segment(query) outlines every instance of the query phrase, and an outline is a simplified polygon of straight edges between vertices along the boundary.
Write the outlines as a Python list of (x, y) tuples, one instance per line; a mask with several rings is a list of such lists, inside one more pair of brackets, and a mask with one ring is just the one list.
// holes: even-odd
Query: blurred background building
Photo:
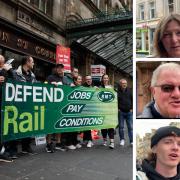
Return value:
[(71, 48), (71, 65), (79, 68), (79, 72), (83, 77), (87, 74), (91, 74), (91, 65), (105, 65), (107, 74), (109, 74), (111, 83), (116, 85), (121, 77), (129, 79), (127, 80), (132, 87), (132, 4), (132, 0), (7, 0), (0, 0), (0, 54), (4, 55), (6, 59), (15, 58), (13, 65), (15, 69), (18, 66), (23, 55), (31, 55), (35, 60), (35, 66), (34, 70), (38, 80), (44, 81), (49, 74), (50, 74), (55, 63), (56, 49), (56, 44)]
[(152, 54), (153, 46), (153, 40), (155, 29), (159, 21), (162, 17), (166, 16), (171, 13), (179, 13), (180, 15), (180, 4), (179, 0), (136, 0), (136, 49), (137, 57), (144, 57)]

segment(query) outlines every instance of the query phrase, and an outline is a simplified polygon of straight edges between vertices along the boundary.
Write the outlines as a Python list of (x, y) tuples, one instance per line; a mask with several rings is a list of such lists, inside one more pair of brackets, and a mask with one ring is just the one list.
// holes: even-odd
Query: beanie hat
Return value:
[(156, 130), (155, 134), (152, 136), (151, 141), (151, 148), (155, 145), (163, 138), (169, 136), (180, 136), (180, 128), (173, 126), (164, 126), (166, 127), (162, 127)]

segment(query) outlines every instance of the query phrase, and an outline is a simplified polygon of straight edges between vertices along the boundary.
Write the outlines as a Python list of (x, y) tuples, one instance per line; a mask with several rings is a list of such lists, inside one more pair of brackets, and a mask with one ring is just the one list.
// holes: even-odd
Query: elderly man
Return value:
[(142, 113), (138, 118), (160, 118), (158, 119), (167, 118), (180, 118), (180, 65), (176, 63), (166, 63), (158, 66), (153, 73), (151, 81), (151, 92), (153, 97), (153, 101), (147, 104), (144, 109)]
[(127, 125), (128, 131), (129, 141), (132, 146), (133, 142), (133, 120), (132, 115), (133, 103), (132, 90), (127, 87), (127, 81), (126, 79), (122, 79), (119, 81), (118, 94), (118, 113), (119, 127), (120, 145), (123, 146), (125, 145), (124, 127), (125, 120)]

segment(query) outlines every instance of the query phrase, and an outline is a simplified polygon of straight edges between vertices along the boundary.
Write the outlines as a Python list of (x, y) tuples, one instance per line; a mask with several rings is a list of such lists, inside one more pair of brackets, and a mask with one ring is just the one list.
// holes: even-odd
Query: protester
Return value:
[(176, 63), (167, 63), (159, 65), (155, 70), (153, 73), (151, 81), (151, 91), (153, 98), (152, 102), (148, 103), (145, 107), (142, 113), (138, 118), (160, 118), (158, 119), (165, 118), (180, 118), (180, 65)]
[[(34, 59), (30, 56), (26, 56), (22, 57), (21, 65), (15, 70), (12, 71), (12, 77), (15, 81), (26, 82), (36, 83), (37, 81), (35, 76), (33, 72), (32, 72), (34, 65)], [(21, 139), (22, 149), (22, 153), (27, 154), (25, 153), (34, 154), (34, 152), (31, 147), (31, 138), (29, 137), (27, 138)], [(9, 150), (13, 157), (15, 158), (17, 153), (17, 141), (12, 141), (11, 146), (10, 144)]]
[[(77, 147), (72, 144), (73, 139), (72, 141), (72, 136), (74, 136), (74, 133), (72, 132), (68, 132), (63, 134), (64, 135), (63, 139), (64, 138), (66, 142), (66, 147), (71, 150), (75, 150), (76, 148)], [(71, 72), (71, 73), (66, 75), (66, 76), (68, 80), (68, 84), (71, 86), (75, 86), (74, 81), (74, 79), (78, 77), (78, 68), (74, 67), (72, 67)]]
[[(73, 150), (77, 148), (78, 148), (78, 149), (82, 147), (82, 146), (78, 140), (78, 132), (72, 132), (68, 133), (68, 138), (66, 140), (66, 144), (68, 149)], [(71, 83), (72, 88), (73, 87), (77, 86), (81, 86), (82, 84), (82, 77), (83, 76), (79, 75), (78, 76), (73, 78), (73, 83)]]
[(66, 75), (66, 76), (68, 79), (68, 83), (71, 85), (75, 84), (74, 83), (73, 79), (76, 78), (77, 78), (79, 70), (78, 72), (78, 68), (74, 67), (71, 69), (71, 73)]
[[(102, 129), (101, 131), (103, 138), (103, 145), (106, 146), (107, 146), (107, 134), (109, 137), (110, 141), (109, 148), (114, 149), (115, 145), (114, 144), (114, 129), (112, 128), (108, 128), (110, 129)], [(101, 87), (104, 88), (113, 88), (109, 83), (109, 76), (106, 74), (105, 73), (102, 77), (101, 83)]]
[(130, 90), (127, 86), (127, 81), (126, 79), (122, 79), (119, 81), (118, 92), (118, 113), (119, 127), (120, 145), (123, 146), (125, 145), (124, 127), (124, 125), (125, 120), (127, 125), (128, 131), (129, 141), (132, 146), (133, 142), (133, 113), (132, 115), (133, 105), (132, 90)]
[(180, 18), (180, 14), (170, 14), (170, 15), (166, 17), (161, 20), (160, 21), (156, 29), (154, 37), (154, 57), (171, 58), (179, 58), (180, 56)]
[[(62, 64), (57, 64), (55, 70), (55, 72), (47, 78), (48, 83), (53, 84), (56, 86), (61, 85), (68, 85), (68, 80), (66, 76), (64, 76), (64, 65)], [(56, 142), (55, 149), (58, 150), (65, 151), (66, 149), (64, 145), (61, 141), (61, 134), (59, 133), (54, 134), (56, 135)], [(46, 151), (49, 153), (53, 153), (54, 151), (54, 146), (52, 140), (52, 135), (50, 134), (47, 135), (47, 140)]]
[[(90, 148), (93, 146), (92, 138), (91, 131), (92, 130), (86, 130), (88, 131), (84, 131), (83, 134), (83, 141), (86, 142), (87, 140), (87, 147)], [(92, 77), (90, 75), (86, 75), (85, 78), (85, 83), (82, 85), (85, 87), (93, 87), (92, 81)]]
[[(0, 56), (0, 109), (1, 109), (2, 93), (2, 86), (8, 76), (7, 70), (5, 68), (4, 70), (5, 63), (5, 59), (1, 54)], [(8, 157), (8, 153), (7, 155), (5, 151), (6, 150), (5, 148), (5, 144), (3, 143), (0, 143), (0, 161), (5, 162), (10, 162), (14, 161), (12, 159)], [(1, 117), (2, 117), (1, 115), (2, 111), (0, 111), (0, 126), (2, 126), (1, 121)], [(2, 134), (1, 130), (0, 128), (0, 133)], [(1, 142), (1, 138), (0, 141)], [(11, 69), (11, 66), (10, 67)]]
[(180, 129), (174, 126), (166, 126), (158, 129), (152, 137), (151, 140), (151, 151), (148, 155), (148, 157), (143, 160), (142, 165), (142, 170), (137, 172), (136, 180), (179, 180), (180, 178)]

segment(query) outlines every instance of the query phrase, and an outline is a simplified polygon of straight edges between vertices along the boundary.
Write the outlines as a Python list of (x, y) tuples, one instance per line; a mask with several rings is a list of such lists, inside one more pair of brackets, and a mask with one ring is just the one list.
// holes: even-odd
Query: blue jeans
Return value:
[(133, 142), (133, 125), (132, 112), (124, 112), (120, 111), (118, 112), (119, 128), (119, 132), (120, 140), (125, 139), (124, 136), (124, 122), (126, 119), (126, 122), (128, 130), (128, 135), (130, 143)]

